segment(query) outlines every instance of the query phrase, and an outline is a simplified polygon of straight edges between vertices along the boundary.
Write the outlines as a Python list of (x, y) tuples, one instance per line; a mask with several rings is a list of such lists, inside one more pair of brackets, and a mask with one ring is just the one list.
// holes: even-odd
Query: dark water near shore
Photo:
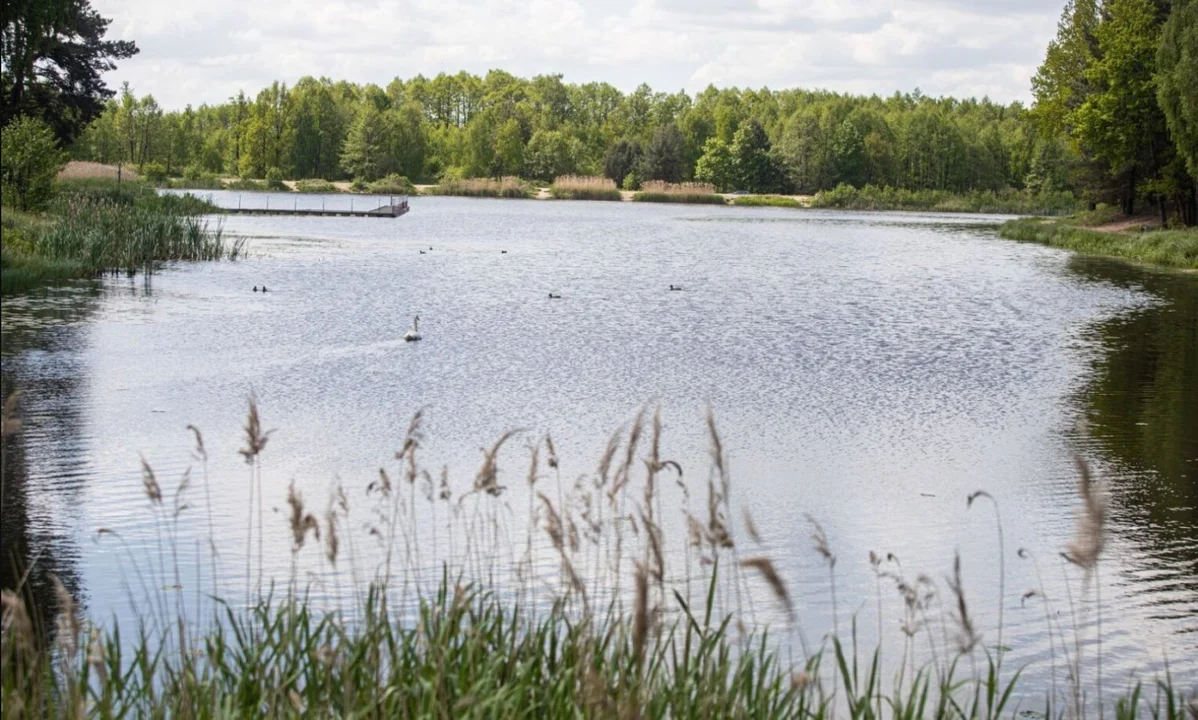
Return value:
[[(663, 451), (704, 487), (708, 458), (704, 411), (711, 404), (731, 460), (734, 508), (750, 507), (769, 554), (792, 586), (807, 634), (816, 638), (833, 623), (826, 568), (811, 547), (806, 512), (821, 522), (836, 553), (840, 621), (859, 611), (865, 644), (876, 639), (875, 582), (868, 551), (897, 554), (905, 570), (942, 580), (959, 550), (969, 597), (988, 646), (996, 644), (998, 555), (992, 513), (964, 502), (971, 490), (986, 489), (999, 501), (1006, 540), (1005, 635), (1011, 662), (1032, 664), (1042, 678), (1051, 653), (1041, 604), (1019, 602), (1024, 591), (1040, 585), (1031, 562), (1015, 557), (1022, 546), (1039, 558), (1044, 588), (1062, 612), (1071, 591), (1084, 634), (1095, 620), (1081, 574), (1059, 562), (1079, 504), (1071, 450), (1078, 449), (1106, 479), (1111, 494), (1109, 536), (1101, 567), (1104, 671), (1118, 688), (1129, 675), (1170, 671), (1186, 688), (1198, 682), (1198, 279), (1001, 240), (985, 217), (419, 198), (402, 220), (229, 216), (223, 231), (250, 237), (251, 258), (235, 263), (179, 265), (154, 275), (6, 298), (3, 305), (3, 391), (21, 390), (22, 431), (6, 443), (3, 540), (43, 591), (50, 572), (65, 578), (93, 617), (132, 622), (141, 590), (130, 560), (158, 556), (157, 524), (142, 493), (140, 459), (144, 456), (169, 492), (189, 466), (199, 476), (187, 424), (201, 427), (209, 453), (208, 488), (221, 564), (220, 589), (237, 598), (243, 589), (248, 472), (238, 453), (247, 394), (255, 393), (272, 436), (263, 458), (268, 527), (285, 528), (286, 486), (293, 479), (320, 512), (335, 478), (356, 498), (392, 459), (413, 412), (425, 408), (427, 467), (447, 466), (460, 491), (471, 483), (484, 447), (510, 427), (552, 432), (567, 480), (593, 470), (609, 435), (647, 401), (660, 402), (666, 423)], [(184, 595), (207, 586), (207, 497), (197, 477), (177, 532)], [(523, 518), (526, 440), (500, 456), (507, 503)], [(266, 575), (284, 580), (291, 571), (290, 536), (277, 531), (266, 535)], [(885, 588), (885, 641), (900, 644), (901, 601)], [(400, 338), (418, 312), (425, 340), (413, 346)], [(314, 598), (331, 605), (338, 597), (327, 584), (315, 584)], [(682, 534), (679, 512), (667, 509), (667, 532)], [(768, 614), (769, 596), (762, 588), (757, 615)], [(373, 540), (357, 547), (366, 563)], [(96, 539), (100, 527), (121, 535)]]

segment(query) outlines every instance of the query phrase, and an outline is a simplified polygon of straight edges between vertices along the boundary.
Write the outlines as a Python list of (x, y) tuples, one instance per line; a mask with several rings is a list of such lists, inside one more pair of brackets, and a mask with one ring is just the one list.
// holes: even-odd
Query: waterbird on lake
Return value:
[(412, 342), (420, 340), (421, 336), (418, 330), (419, 317), (417, 314), (414, 318), (413, 327), (404, 334), (403, 339), (407, 342)]
[(682, 290), (682, 286), (678, 285), (670, 284), (669, 289), (671, 291), (680, 291)]
[(419, 254), (426, 254), (426, 251), (422, 250), (419, 250)]
[(506, 250), (501, 250), (501, 254), (507, 254), (508, 251)]
[(253, 288), (253, 292), (258, 292), (259, 288), (255, 285)]
[(262, 292), (265, 293), (267, 292), (267, 288), (264, 284), (262, 287)]
[(556, 294), (552, 292), (551, 291), (548, 295), (549, 299), (561, 299), (562, 296), (560, 294)]

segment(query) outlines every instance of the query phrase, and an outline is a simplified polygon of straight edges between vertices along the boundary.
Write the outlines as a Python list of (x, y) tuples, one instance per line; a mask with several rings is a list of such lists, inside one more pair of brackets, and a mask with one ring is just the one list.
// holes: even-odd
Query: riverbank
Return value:
[(1038, 243), (1086, 254), (1106, 256), (1154, 266), (1198, 271), (1198, 228), (1178, 230), (1158, 229), (1141, 230), (1135, 223), (1130, 228), (1127, 222), (1087, 227), (1080, 225), (1076, 219), (1023, 218), (1006, 222), (999, 229), (1000, 236), (1012, 240)]
[(26, 213), (4, 208), (0, 222), (0, 294), (20, 292), (44, 285), (118, 272), (131, 276), (138, 272), (152, 272), (156, 263), (174, 260), (205, 260), (236, 259), (243, 253), (242, 241), (225, 242), (219, 227), (212, 229), (203, 215), (220, 211), (214, 206), (196, 196), (161, 194), (145, 183), (94, 176), (86, 179), (61, 180), (56, 183), (54, 197), (45, 213)]

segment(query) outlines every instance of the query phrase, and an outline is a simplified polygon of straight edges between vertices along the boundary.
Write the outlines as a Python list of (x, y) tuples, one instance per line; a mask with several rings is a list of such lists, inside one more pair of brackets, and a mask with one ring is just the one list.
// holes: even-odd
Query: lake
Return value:
[[(1047, 685), (1050, 665), (1064, 679), (1061, 642), (1081, 638), (1087, 663), (1094, 653), (1094, 592), (1083, 572), (1061, 561), (1080, 505), (1074, 452), (1087, 460), (1109, 489), (1108, 535), (1100, 566), (1103, 671), (1110, 689), (1169, 670), (1185, 689), (1198, 682), (1198, 275), (1155, 271), (997, 238), (995, 217), (418, 197), (401, 219), (231, 216), (219, 220), (225, 234), (248, 237), (249, 257), (233, 263), (172, 264), (155, 274), (35, 292), (3, 302), (3, 392), (21, 391), (22, 431), (6, 444), (3, 547), (15, 549), (43, 594), (51, 572), (63, 577), (92, 617), (134, 624), (147, 591), (166, 590), (200, 605), (209, 589), (237, 601), (250, 581), (300, 578), (316, 604), (343, 605), (343, 589), (381, 561), (367, 491), (383, 466), (398, 483), (404, 472), (395, 459), (413, 413), (423, 410), (422, 463), (435, 483), (445, 465), (458, 508), (491, 444), (507, 430), (522, 429), (498, 454), (501, 521), (466, 551), (451, 527), (415, 502), (412, 564), (432, 578), (444, 554), (472, 554), (467, 574), (507, 567), (524, 551), (531, 492), (574, 486), (579, 475), (593, 474), (613, 431), (628, 428), (642, 407), (662, 409), (662, 455), (681, 466), (692, 509), (704, 514), (711, 457), (705, 414), (709, 406), (721, 434), (731, 479), (730, 510), (741, 553), (769, 555), (790, 587), (800, 622), (810, 639), (857, 615), (863, 645), (877, 643), (879, 591), (884, 644), (902, 645), (903, 605), (891, 579), (876, 577), (868, 553), (895, 554), (909, 579), (923, 572), (942, 588), (959, 551), (966, 594), (986, 648), (996, 650), (1000, 554), (992, 506), (965, 500), (979, 488), (993, 495), (1002, 514), (1006, 568), (1003, 647), (1009, 667), (1028, 665), (1032, 684)], [(333, 566), (312, 546), (293, 557), (286, 496), (291, 481), (322, 518), (338, 481), (352, 507), (345, 527), (356, 563)], [(257, 530), (248, 542), (251, 472), (239, 453), (251, 394), (271, 434), (260, 464), (265, 507), (260, 569)], [(687, 552), (681, 490), (670, 473), (659, 519), (671, 553)], [(757, 621), (781, 620), (767, 587), (751, 576), (743, 588)], [(835, 605), (826, 562), (812, 547), (809, 515), (820, 523), (837, 558)], [(151, 512), (142, 486), (143, 457), (163, 487), (168, 508)], [(1049, 636), (1042, 599), (1020, 600), (1030, 588), (1046, 593), (1063, 634)], [(342, 203), (349, 198), (276, 195), (271, 205)], [(534, 443), (546, 477), (530, 492), (525, 475)], [(558, 562), (538, 530), (536, 565), (551, 573)], [(192, 485), (179, 503), (192, 506), (173, 519), (174, 490), (189, 467)], [(166, 531), (180, 575), (158, 570)], [(561, 461), (556, 474), (546, 468), (546, 432)], [(197, 457), (189, 424), (201, 429), (208, 460)], [(741, 508), (751, 513), (761, 546), (742, 529)], [(402, 341), (418, 314), (422, 341)], [(213, 193), (217, 203), (236, 207), (238, 193)]]

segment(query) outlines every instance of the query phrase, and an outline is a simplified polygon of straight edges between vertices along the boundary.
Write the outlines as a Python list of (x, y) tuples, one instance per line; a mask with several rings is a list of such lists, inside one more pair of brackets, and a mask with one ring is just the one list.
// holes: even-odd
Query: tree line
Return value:
[(844, 184), (940, 190), (1027, 188), (1034, 191), (1070, 189), (1070, 147), (1062, 138), (1040, 132), (1023, 105), (929, 97), (919, 92), (863, 97), (824, 91), (714, 88), (696, 94), (655, 92), (645, 84), (627, 94), (606, 83), (568, 84), (557, 74), (524, 79), (496, 69), (483, 76), (462, 73), (394, 80), (385, 87), (306, 77), (291, 86), (275, 82), (252, 98), (241, 93), (224, 103), (166, 112), (151, 95), (137, 97), (126, 87), (74, 146), (77, 158), (155, 166), (168, 174), (205, 173), (261, 178), (273, 172), (285, 177), (372, 180), (395, 172), (416, 180), (513, 175), (542, 180), (568, 174), (606, 175), (622, 185), (648, 180), (712, 182), (721, 190), (810, 193)]

